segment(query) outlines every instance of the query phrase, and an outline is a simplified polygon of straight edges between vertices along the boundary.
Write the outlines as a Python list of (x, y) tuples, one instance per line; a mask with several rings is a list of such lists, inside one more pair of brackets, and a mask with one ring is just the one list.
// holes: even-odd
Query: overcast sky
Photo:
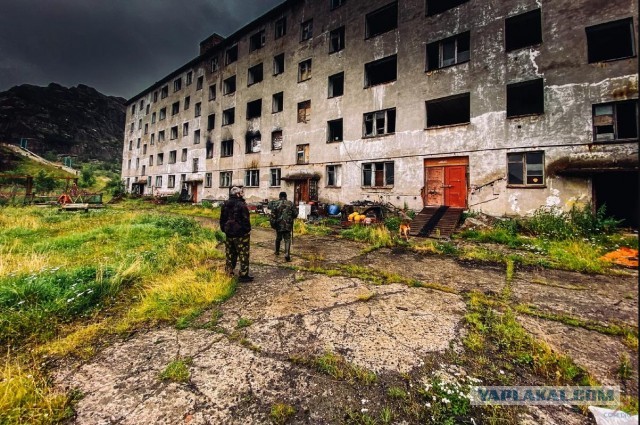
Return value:
[(47, 85), (52, 81), (68, 87), (81, 83), (93, 87), (105, 94), (130, 98), (198, 55), (199, 42), (215, 32), (226, 37), (284, 0), (0, 0), (0, 92), (19, 84)]

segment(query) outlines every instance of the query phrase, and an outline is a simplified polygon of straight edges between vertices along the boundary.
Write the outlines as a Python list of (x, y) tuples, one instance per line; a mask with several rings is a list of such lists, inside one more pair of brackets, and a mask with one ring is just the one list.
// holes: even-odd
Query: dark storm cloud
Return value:
[(0, 91), (22, 83), (45, 85), (53, 81), (69, 87), (82, 83), (93, 87), (106, 94), (130, 97), (198, 55), (198, 43), (215, 32), (226, 36), (283, 1), (281, 0), (32, 0), (0, 0)]

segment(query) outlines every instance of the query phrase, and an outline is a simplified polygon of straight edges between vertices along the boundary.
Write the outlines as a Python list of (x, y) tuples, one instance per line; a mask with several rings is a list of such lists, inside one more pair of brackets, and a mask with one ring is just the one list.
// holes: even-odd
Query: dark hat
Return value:
[(287, 196), (286, 192), (282, 191), (284, 192), (280, 192), (279, 197), (281, 199), (286, 199), (287, 197)]

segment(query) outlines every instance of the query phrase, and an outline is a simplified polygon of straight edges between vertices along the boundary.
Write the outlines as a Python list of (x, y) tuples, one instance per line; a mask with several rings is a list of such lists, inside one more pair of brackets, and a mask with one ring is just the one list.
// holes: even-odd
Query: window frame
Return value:
[[(247, 73), (247, 87), (260, 83), (264, 80), (264, 71), (263, 62), (261, 62), (248, 68)], [(259, 75), (257, 74), (259, 69)]]
[(313, 19), (310, 19), (305, 21), (300, 24), (300, 42), (303, 42), (309, 40), (313, 38)]
[[(365, 15), (365, 40), (373, 38), (389, 32), (398, 29), (399, 13), (398, 1), (393, 1), (377, 9), (370, 12)], [(377, 30), (379, 31), (371, 34), (370, 28), (371, 24), (370, 24), (369, 20), (377, 15), (386, 15), (391, 8), (395, 8), (395, 26), (391, 27), (387, 29)]]
[[(538, 45), (543, 42), (542, 23), (542, 19), (541, 8), (537, 8), (512, 16), (505, 18), (504, 27), (504, 44), (505, 52), (510, 52), (529, 47)], [(530, 32), (528, 27), (527, 34), (531, 40), (519, 43), (515, 43), (514, 39), (515, 35), (510, 35), (510, 32), (516, 29), (520, 29), (524, 26), (529, 24), (536, 20), (538, 25), (535, 33)]]
[(212, 173), (210, 172), (206, 172), (204, 178), (204, 187), (207, 188), (211, 188), (212, 186)]
[(281, 18), (277, 19), (274, 23), (274, 40), (276, 40), (286, 35), (287, 29), (286, 20), (286, 16), (282, 16)]
[[(604, 144), (611, 143), (617, 143), (637, 140), (639, 135), (638, 118), (639, 114), (638, 99), (610, 102), (605, 102), (592, 105), (592, 123), (593, 139), (594, 143), (600, 143)], [(635, 125), (635, 136), (627, 137), (619, 137), (620, 127), (620, 119), (619, 106), (633, 105), (635, 111), (633, 124)], [(598, 135), (597, 128), (606, 126), (608, 124), (604, 123), (599, 125), (598, 126), (596, 116), (606, 116), (611, 115), (611, 121), (612, 133), (599, 133), (602, 134), (612, 134), (612, 138), (597, 138)], [(607, 114), (596, 115), (596, 110), (600, 107), (606, 107), (611, 106), (611, 114)], [(629, 125), (630, 123), (625, 122), (625, 125)], [(604, 121), (604, 119), (600, 119), (600, 121)]]
[(281, 92), (275, 93), (272, 96), (272, 114), (278, 113), (283, 111), (284, 109), (284, 95), (282, 90)]
[[(527, 151), (507, 152), (506, 165), (507, 163), (507, 187), (514, 188), (542, 188), (546, 187), (545, 163), (546, 159), (545, 150), (538, 150), (534, 151)], [(528, 155), (534, 155), (536, 154), (541, 154), (541, 176), (533, 175), (529, 176), (528, 168), (529, 166), (528, 159)], [(522, 164), (522, 183), (512, 183), (511, 180), (510, 164)], [(540, 177), (541, 181), (540, 183), (528, 183), (529, 177)], [(513, 161), (509, 158), (516, 155), (522, 155), (522, 161)]]
[[(325, 187), (330, 188), (337, 188), (341, 187), (341, 164), (328, 164), (325, 168), (326, 178), (326, 182)], [(333, 183), (332, 185), (331, 178), (331, 174), (333, 177)]]
[[(310, 122), (311, 110), (311, 99), (299, 102), (298, 101), (297, 108), (297, 123), (303, 123), (305, 124)], [(300, 112), (304, 110), (305, 111), (304, 116)]]
[(233, 171), (220, 171), (219, 176), (219, 187), (222, 188), (226, 187), (230, 187), (232, 186), (233, 178), (232, 180), (233, 175)]
[[(397, 111), (395, 107), (391, 108), (369, 112), (363, 114), (363, 132), (362, 139), (381, 137), (389, 135), (395, 134), (396, 130), (397, 116)], [(377, 124), (378, 114), (384, 114), (384, 132), (380, 133), (377, 132), (378, 128)], [(393, 130), (389, 131), (390, 124), (389, 115), (389, 111), (393, 111)], [(372, 122), (371, 126), (372, 130), (372, 134), (367, 134), (367, 123), (368, 121)], [(371, 119), (369, 121), (367, 116), (371, 116)]]
[(232, 157), (234, 153), (234, 139), (229, 139), (225, 140), (220, 141), (220, 156), (221, 158)]
[(244, 187), (259, 187), (260, 182), (259, 169), (246, 169), (245, 172)]
[[(276, 76), (284, 73), (285, 69), (285, 53), (283, 52), (273, 57), (273, 76)], [(281, 62), (280, 60), (281, 57)]]
[(309, 163), (309, 155), (310, 157), (309, 148), (310, 150), (309, 145), (308, 143), (304, 144), (300, 144), (296, 145), (296, 165), (308, 165)]
[[(545, 105), (544, 78), (539, 78), (507, 84), (505, 89), (506, 93), (506, 118), (511, 119), (530, 116), (543, 115), (546, 113), (544, 107)], [(516, 108), (513, 104), (515, 96), (519, 95), (523, 97), (529, 97), (529, 95), (524, 96), (518, 91), (528, 87), (535, 89), (538, 84), (541, 86), (540, 98), (542, 110), (534, 111), (524, 111), (524, 113), (518, 113), (523, 111), (518, 110), (514, 112), (512, 108)], [(510, 97), (512, 102), (511, 113), (509, 107), (510, 101)], [(528, 105), (535, 105), (534, 103), (527, 101)]]
[(270, 168), (269, 188), (270, 187), (281, 187), (281, 168)]
[[(397, 54), (395, 54), (376, 60), (364, 64), (364, 87), (365, 89), (376, 86), (393, 83), (393, 82), (397, 81), (398, 75), (398, 67)], [(376, 67), (391, 61), (395, 61), (395, 76), (393, 79), (387, 80), (380, 82), (371, 82), (372, 78), (368, 75), (372, 71), (371, 68)]]
[[(361, 167), (362, 173), (361, 188), (375, 188), (379, 189), (384, 188), (392, 188), (395, 184), (395, 161), (378, 161), (374, 162), (362, 163)], [(383, 184), (381, 185), (376, 184), (378, 171), (382, 173), (381, 179), (383, 180)], [(370, 174), (369, 178), (370, 184), (366, 184), (367, 180), (366, 173), (368, 167)], [(382, 170), (377, 169), (378, 165), (382, 165)], [(389, 164), (391, 164), (391, 171), (389, 171)]]
[[(427, 44), (425, 49), (426, 59), (425, 71), (429, 72), (454, 66), (469, 62), (471, 58), (470, 31), (465, 31)], [(453, 63), (445, 64), (444, 52), (445, 48), (445, 43), (449, 42), (454, 41), (454, 59)], [(438, 53), (437, 65), (433, 68), (430, 58), (431, 54), (430, 49), (437, 45)], [(465, 35), (468, 48), (466, 58), (460, 59), (460, 52), (464, 53), (466, 51), (459, 49), (460, 40), (465, 38)]]
[(306, 81), (312, 78), (312, 58), (308, 58), (298, 63), (298, 83)]
[[(345, 25), (337, 28), (329, 32), (329, 54), (337, 53), (345, 49), (346, 45), (345, 36)], [(337, 41), (337, 48), (334, 44), (334, 39), (338, 40)]]
[(263, 28), (249, 36), (249, 52), (253, 52), (258, 50), (262, 48), (266, 45), (266, 30)]
[[(585, 32), (587, 48), (587, 63), (597, 63), (608, 62), (632, 58), (637, 56), (637, 49), (633, 18), (634, 17), (629, 17), (585, 27)], [(602, 59), (593, 57), (597, 52), (592, 52), (593, 42), (590, 42), (592, 34), (594, 37), (599, 32), (618, 27), (622, 28), (623, 26), (627, 29), (631, 44), (630, 45), (631, 52), (629, 55), (616, 57), (609, 57)]]
[(222, 124), (223, 128), (224, 126), (233, 125), (235, 122), (235, 107), (234, 107), (223, 110)]
[[(338, 118), (331, 120), (327, 121), (327, 138), (326, 143), (338, 143), (344, 141), (344, 123), (343, 118)], [(340, 127), (340, 138), (333, 137), (332, 128), (332, 124), (336, 124), (339, 123)]]
[[(470, 92), (467, 92), (428, 100), (425, 101), (425, 128), (426, 130), (450, 127), (456, 126), (469, 125), (471, 122), (471, 111), (470, 107), (471, 103)], [(468, 119), (464, 121), (447, 123), (443, 124), (440, 123), (436, 124), (430, 124), (429, 119), (430, 121), (429, 105), (436, 105), (439, 103), (452, 102), (458, 99), (469, 99), (465, 106), (468, 108)]]

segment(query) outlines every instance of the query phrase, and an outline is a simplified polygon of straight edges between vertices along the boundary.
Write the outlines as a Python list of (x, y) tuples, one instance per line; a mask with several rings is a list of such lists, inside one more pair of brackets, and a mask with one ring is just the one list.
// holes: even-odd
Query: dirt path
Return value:
[[(368, 412), (377, 416), (384, 405), (396, 407), (386, 394), (391, 386), (400, 385), (404, 376), (411, 376), (415, 383), (430, 377), (424, 362), (443, 362), (439, 367), (448, 368), (446, 350), (462, 350), (461, 339), (464, 335), (465, 291), (476, 290), (487, 293), (500, 293), (505, 283), (505, 269), (460, 262), (448, 257), (385, 249), (363, 254), (364, 245), (331, 237), (306, 236), (294, 239), (292, 263), (273, 255), (273, 233), (265, 228), (252, 231), (252, 283), (239, 285), (236, 294), (216, 311), (208, 311), (200, 320), (200, 325), (219, 315), (216, 328), (178, 330), (168, 327), (148, 331), (112, 345), (85, 364), (71, 365), (57, 373), (56, 381), (66, 388), (78, 388), (83, 395), (77, 406), (76, 424), (139, 424), (143, 423), (192, 424), (272, 424), (271, 407), (280, 402), (296, 408), (288, 423), (328, 424), (345, 422), (346, 412)], [(512, 285), (516, 302), (531, 304), (547, 311), (606, 322), (618, 322), (637, 326), (638, 299), (634, 275), (626, 277), (586, 276), (568, 272), (517, 270)], [(621, 353), (634, 353), (616, 337), (525, 315), (521, 321), (530, 332), (585, 366), (602, 382), (618, 383), (615, 370)], [(347, 263), (449, 288), (445, 291), (399, 284), (379, 285), (357, 277), (335, 276), (307, 271), (312, 268), (332, 269)], [(312, 366), (312, 360), (333, 352), (358, 370), (376, 373), (377, 381), (365, 385), (356, 379), (335, 379)], [(588, 419), (570, 409), (530, 410), (525, 423), (590, 424)], [(161, 381), (157, 376), (175, 358), (190, 358), (190, 378), (186, 384)], [(637, 377), (638, 363), (633, 363), (633, 375)]]

